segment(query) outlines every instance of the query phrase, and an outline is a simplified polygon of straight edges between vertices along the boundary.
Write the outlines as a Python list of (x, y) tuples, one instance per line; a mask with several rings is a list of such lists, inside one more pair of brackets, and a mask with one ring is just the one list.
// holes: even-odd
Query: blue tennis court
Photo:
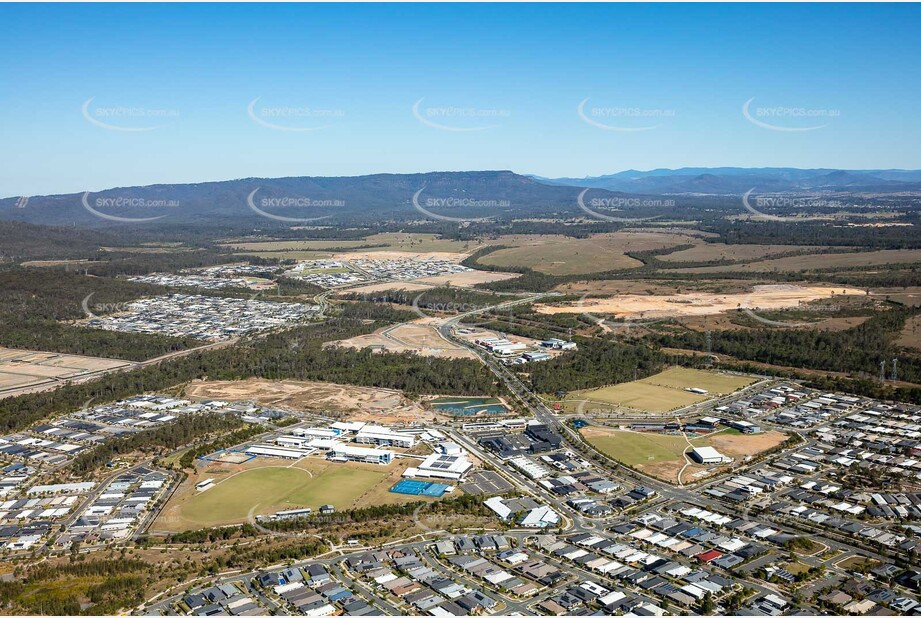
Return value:
[(420, 495), (430, 497), (442, 497), (451, 486), (444, 484), (408, 479), (403, 479), (391, 488), (389, 492), (411, 495)]

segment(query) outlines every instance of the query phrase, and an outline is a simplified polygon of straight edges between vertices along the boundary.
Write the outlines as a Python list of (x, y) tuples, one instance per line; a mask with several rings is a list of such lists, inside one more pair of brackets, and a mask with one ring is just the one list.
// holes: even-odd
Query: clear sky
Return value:
[(692, 166), (768, 166), (856, 168), (920, 168), (921, 8), (917, 5), (552, 5), (99, 5), (0, 5), (0, 196), (35, 195), (141, 184), (206, 181), (255, 176), (334, 175), (445, 170), (506, 169), (545, 176), (594, 176), (629, 169)]

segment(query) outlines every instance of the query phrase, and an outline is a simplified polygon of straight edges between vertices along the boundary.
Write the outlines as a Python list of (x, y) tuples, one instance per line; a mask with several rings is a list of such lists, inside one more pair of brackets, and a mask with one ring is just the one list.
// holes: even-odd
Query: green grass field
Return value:
[(618, 431), (608, 431), (589, 428), (582, 432), (588, 442), (607, 455), (628, 465), (634, 466), (679, 460), (683, 458), (683, 453), (688, 447), (684, 437), (658, 434)]
[(679, 367), (674, 367), (639, 381), (643, 383), (679, 389), (694, 387), (705, 389), (712, 395), (730, 393), (757, 382), (757, 378), (724, 374), (715, 372)]
[[(650, 412), (667, 412), (671, 410), (707, 400), (707, 396), (695, 394), (682, 390), (636, 381), (571, 394), (571, 399), (585, 399), (591, 402), (607, 403)], [(589, 403), (584, 407), (591, 407)]]
[[(678, 367), (673, 367), (655, 375), (636, 381), (589, 390), (575, 392), (569, 397), (573, 400), (588, 400), (583, 409), (592, 409), (592, 403), (622, 406), (642, 411), (662, 413), (704, 401), (713, 397), (730, 393), (756, 382), (756, 378)], [(684, 390), (691, 387), (703, 388), (709, 392), (706, 396)], [(567, 411), (576, 411), (578, 404), (571, 401), (566, 404)]]
[(361, 469), (351, 466), (336, 466), (328, 469), (319, 474), (294, 467), (268, 467), (251, 469), (216, 483), (212, 488), (192, 496), (182, 506), (180, 516), (186, 521), (205, 527), (220, 525), (228, 522), (246, 520), (252, 508), (256, 506), (255, 513), (265, 513), (308, 506), (315, 510), (323, 504), (332, 504), (339, 509), (349, 507), (357, 498), (370, 490), (386, 478), (388, 473)]

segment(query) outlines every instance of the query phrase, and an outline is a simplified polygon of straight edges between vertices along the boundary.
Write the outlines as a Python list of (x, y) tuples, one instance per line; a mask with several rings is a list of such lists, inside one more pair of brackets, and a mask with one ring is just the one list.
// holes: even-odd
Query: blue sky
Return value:
[[(335, 175), (443, 170), (504, 169), (547, 176), (587, 176), (633, 169), (691, 166), (770, 166), (854, 168), (920, 168), (921, 37), (917, 37), (921, 8), (917, 5), (635, 5), (215, 5), (6, 5), (0, 7), (0, 196), (48, 194), (163, 182), (192, 182), (256, 176)], [(742, 115), (743, 104), (751, 99), (749, 118)]]

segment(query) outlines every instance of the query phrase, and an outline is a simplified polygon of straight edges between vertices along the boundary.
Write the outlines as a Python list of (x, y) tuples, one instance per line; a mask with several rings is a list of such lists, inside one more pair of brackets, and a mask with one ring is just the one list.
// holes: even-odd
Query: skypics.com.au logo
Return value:
[(340, 109), (307, 107), (307, 106), (257, 106), (262, 97), (258, 97), (249, 102), (247, 109), (247, 114), (252, 121), (259, 125), (272, 130), (287, 132), (308, 132), (320, 130), (328, 127), (331, 121), (340, 120), (346, 116), (346, 112)]
[[(261, 188), (256, 188), (248, 194), (246, 201), (250, 209), (261, 216), (274, 220), (287, 223), (301, 224), (314, 222), (332, 217), (332, 214), (320, 215), (317, 211), (333, 208), (343, 208), (346, 204), (345, 200), (333, 199), (316, 199), (300, 196), (266, 197), (259, 200), (258, 206), (255, 197)], [(317, 216), (305, 217), (295, 217), (277, 214), (263, 210), (267, 208), (284, 209), (296, 209), (300, 212), (306, 211), (310, 214), (314, 214)]]
[[(823, 198), (807, 197), (775, 196), (756, 196), (752, 199), (752, 193), (756, 189), (752, 188), (745, 193), (742, 198), (742, 204), (745, 210), (752, 214), (757, 218), (769, 221), (791, 223), (823, 220), (827, 220), (829, 216), (810, 215), (805, 213), (823, 209), (842, 209), (847, 205), (837, 200), (831, 200)], [(767, 214), (764, 210), (779, 209), (786, 211), (793, 210), (800, 210), (805, 214), (792, 216)]]
[(139, 106), (93, 106), (94, 96), (84, 102), (81, 108), (82, 115), (90, 123), (106, 130), (122, 132), (147, 132), (162, 128), (180, 116), (179, 110), (160, 108), (150, 108)]
[(450, 105), (422, 107), (424, 97), (417, 100), (412, 107), (412, 114), (419, 122), (429, 127), (444, 131), (455, 132), (476, 132), (491, 129), (498, 126), (497, 121), (504, 121), (511, 117), (511, 110), (492, 108), (480, 108), (468, 106), (463, 107)]
[(149, 199), (130, 196), (116, 196), (104, 197), (100, 196), (90, 200), (91, 192), (85, 192), (81, 199), (81, 203), (85, 210), (102, 219), (115, 222), (128, 223), (141, 223), (154, 221), (164, 218), (167, 214), (150, 217), (133, 217), (112, 214), (98, 209), (102, 208), (110, 210), (114, 209), (123, 212), (151, 209), (178, 208), (180, 204), (178, 200), (162, 199)]
[(96, 292), (92, 292), (81, 300), (81, 308), (88, 319), (98, 319), (99, 317), (96, 312), (104, 314), (121, 313), (129, 311), (133, 308), (131, 302), (103, 303), (98, 303), (90, 304), (90, 300)]
[(585, 189), (577, 196), (577, 203), (580, 209), (596, 219), (609, 222), (630, 223), (648, 221), (660, 218), (659, 216), (640, 218), (635, 218), (611, 216), (598, 212), (599, 209), (648, 208), (675, 207), (675, 201), (670, 199), (653, 199), (614, 197), (604, 198), (592, 198), (587, 205), (584, 197), (592, 189)]
[(661, 120), (674, 118), (676, 114), (675, 110), (669, 109), (615, 106), (611, 107), (599, 106), (586, 107), (591, 98), (584, 98), (577, 107), (577, 114), (582, 121), (591, 126), (608, 131), (623, 132), (643, 132), (660, 128), (665, 125)]
[(815, 325), (810, 322), (780, 320), (759, 315), (758, 311), (772, 314), (781, 314), (785, 312), (805, 312), (811, 314), (819, 314), (823, 313), (834, 314), (842, 310), (842, 306), (837, 304), (826, 304), (806, 306), (799, 305), (792, 307), (786, 307), (767, 309), (762, 309), (758, 307), (752, 307), (752, 301), (747, 301), (739, 309), (749, 317), (758, 322), (767, 326), (781, 328), (794, 328)]
[[(506, 210), (511, 207), (511, 202), (506, 200), (463, 198), (450, 197), (444, 198), (432, 197), (421, 199), (425, 186), (414, 194), (411, 201), (414, 208), (426, 217), (438, 220), (465, 223), (488, 221), (498, 215), (502, 210)], [(493, 214), (483, 217), (459, 217), (433, 212), (431, 209), (464, 209), (485, 210)]]
[(836, 109), (775, 106), (756, 107), (753, 111), (751, 107), (756, 98), (752, 97), (742, 105), (742, 114), (746, 120), (756, 126), (769, 130), (781, 132), (805, 132), (818, 130), (828, 126), (828, 121), (816, 125), (816, 121), (836, 119), (841, 116), (841, 111)]

